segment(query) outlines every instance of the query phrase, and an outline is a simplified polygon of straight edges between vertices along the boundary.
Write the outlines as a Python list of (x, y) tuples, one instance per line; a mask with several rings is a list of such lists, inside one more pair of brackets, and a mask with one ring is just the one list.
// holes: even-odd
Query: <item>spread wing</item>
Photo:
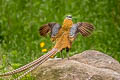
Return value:
[(60, 24), (54, 22), (50, 22), (52, 23), (45, 24), (40, 27), (39, 32), (41, 36), (46, 36), (48, 32), (49, 33), (50, 31), (50, 36), (53, 37), (57, 36), (56, 35), (59, 31), (61, 27)]
[(71, 37), (75, 38), (79, 32), (82, 36), (86, 37), (90, 35), (94, 29), (94, 26), (92, 24), (85, 22), (78, 22), (77, 24), (73, 24), (73, 25), (70, 30), (70, 37)]

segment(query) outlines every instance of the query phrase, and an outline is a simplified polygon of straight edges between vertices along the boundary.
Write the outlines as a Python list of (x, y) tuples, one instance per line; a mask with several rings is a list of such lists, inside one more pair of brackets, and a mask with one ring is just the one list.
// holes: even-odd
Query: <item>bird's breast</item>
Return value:
[(71, 28), (73, 24), (72, 20), (65, 19), (62, 26), (63, 30), (67, 31)]
[(54, 48), (59, 48), (57, 49), (62, 50), (64, 48), (68, 48), (66, 47), (70, 48), (71, 46), (71, 44), (69, 40), (69, 32), (65, 31), (67, 32), (65, 32), (56, 40), (56, 44)]

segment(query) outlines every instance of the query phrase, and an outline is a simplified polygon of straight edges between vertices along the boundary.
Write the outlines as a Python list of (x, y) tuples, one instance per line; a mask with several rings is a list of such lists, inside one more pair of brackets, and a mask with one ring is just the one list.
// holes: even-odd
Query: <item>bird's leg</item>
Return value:
[(63, 60), (64, 58), (64, 56), (61, 49), (60, 55), (62, 58)]
[(66, 48), (67, 56), (68, 61), (70, 59), (69, 56), (69, 48)]

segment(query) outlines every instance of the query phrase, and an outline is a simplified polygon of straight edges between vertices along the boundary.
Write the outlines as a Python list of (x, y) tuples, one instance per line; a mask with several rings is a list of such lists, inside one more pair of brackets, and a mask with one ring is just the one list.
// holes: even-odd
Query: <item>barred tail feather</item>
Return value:
[(30, 72), (37, 68), (37, 67), (43, 63), (47, 60), (48, 60), (50, 56), (55, 55), (58, 51), (59, 50), (54, 48), (46, 54), (49, 54), (45, 56), (45, 58), (33, 67), (31, 68), (26, 72), (22, 75), (15, 79), (13, 80), (19, 80)]
[[(48, 53), (35, 60), (34, 61), (27, 64), (26, 65), (19, 68), (15, 70), (2, 74), (0, 74), (0, 77), (5, 76), (13, 75), (14, 74), (24, 71), (33, 66), (37, 64), (42, 60), (48, 55), (50, 54), (47, 54), (51, 51), (49, 51)], [(54, 49), (53, 47), (52, 51)]]

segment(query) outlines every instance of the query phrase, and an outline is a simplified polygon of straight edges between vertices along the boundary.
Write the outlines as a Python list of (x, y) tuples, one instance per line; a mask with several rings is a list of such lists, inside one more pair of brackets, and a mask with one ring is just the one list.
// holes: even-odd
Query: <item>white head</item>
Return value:
[(72, 20), (72, 15), (68, 15), (67, 14), (66, 19), (68, 19)]

